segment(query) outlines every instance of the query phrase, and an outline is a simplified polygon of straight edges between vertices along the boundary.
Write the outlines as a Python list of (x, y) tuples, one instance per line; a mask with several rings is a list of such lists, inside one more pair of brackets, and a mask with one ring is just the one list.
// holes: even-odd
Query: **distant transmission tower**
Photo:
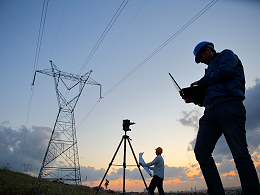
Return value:
[[(101, 85), (89, 77), (92, 71), (88, 72), (81, 76), (63, 72), (58, 69), (52, 61), (50, 61), (51, 65), (51, 69), (39, 70), (35, 72), (34, 80), (32, 85), (34, 85), (35, 77), (37, 72), (51, 76), (53, 76), (59, 109), (55, 124), (51, 135), (45, 155), (43, 161), (39, 174), (38, 178), (42, 178), (47, 179), (53, 181), (60, 181), (68, 183), (77, 185), (81, 185), (81, 177), (77, 143), (75, 123), (74, 114), (74, 110), (77, 103), (81, 94), (85, 84), (99, 85), (101, 90)], [(79, 87), (78, 95), (77, 95), (69, 101), (62, 95), (58, 88), (65, 86), (68, 92), (78, 85)], [(72, 80), (71, 88), (66, 84), (65, 80)], [(64, 85), (59, 85), (59, 80)]]

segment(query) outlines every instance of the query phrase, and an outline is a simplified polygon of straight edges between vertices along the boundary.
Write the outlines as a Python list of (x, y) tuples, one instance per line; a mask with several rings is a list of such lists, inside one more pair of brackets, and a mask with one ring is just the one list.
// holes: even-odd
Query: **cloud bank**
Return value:
[(0, 124), (0, 166), (1, 168), (8, 163), (12, 170), (23, 171), (27, 168), (28, 169), (33, 169), (34, 165), (39, 166), (42, 162), (47, 144), (49, 140), (49, 136), (51, 132), (51, 129), (47, 127), (39, 127), (33, 126), (32, 129), (28, 129), (24, 126), (22, 126), (18, 129), (13, 129), (8, 121), (6, 121)]
[[(0, 126), (0, 153), (1, 151), (0, 160), (0, 166), (1, 168), (9, 164), (11, 170), (29, 173), (35, 176), (37, 176), (39, 172), (49, 139), (52, 130), (47, 127), (38, 127), (34, 126), (32, 129), (28, 129), (24, 126), (17, 129), (11, 127), (9, 122), (5, 120)], [(197, 165), (193, 165), (189, 168), (185, 167), (170, 167), (165, 164), (165, 181), (172, 180), (178, 178), (179, 181), (189, 180), (191, 176), (187, 176), (194, 168), (197, 169)], [(82, 182), (87, 182), (91, 185), (97, 181), (101, 181), (104, 175), (106, 170), (104, 168), (98, 169), (88, 166), (81, 166), (81, 174)], [(117, 180), (123, 177), (123, 168), (115, 169), (111, 167), (105, 179), (112, 180)], [(131, 181), (136, 180), (142, 180), (142, 178), (138, 168), (137, 167), (132, 170), (126, 169), (126, 179)], [(151, 177), (141, 168), (142, 173), (145, 179), (150, 179)]]

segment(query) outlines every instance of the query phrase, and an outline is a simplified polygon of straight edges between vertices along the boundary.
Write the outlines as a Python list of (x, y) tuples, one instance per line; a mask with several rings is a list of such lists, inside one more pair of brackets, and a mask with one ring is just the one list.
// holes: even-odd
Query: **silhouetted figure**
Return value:
[(106, 179), (106, 181), (104, 185), (105, 185), (105, 186), (107, 190), (107, 186), (109, 185), (109, 180)]
[[(152, 179), (148, 189), (150, 194), (150, 195), (154, 195), (154, 191), (157, 186), (158, 191), (160, 195), (164, 195), (163, 185), (164, 175), (164, 161), (161, 155), (161, 154), (163, 151), (161, 147), (159, 147), (155, 149), (156, 151), (156, 155), (157, 155), (153, 161), (149, 163), (139, 163), (140, 165), (144, 167), (148, 167), (149, 169), (154, 170), (154, 175)], [(154, 167), (150, 167), (150, 166), (154, 165)]]
[[(208, 188), (208, 193), (211, 195), (223, 195), (225, 194), (219, 174), (212, 155), (213, 151), (218, 140), (223, 133), (233, 156), (240, 179), (243, 192), (244, 195), (260, 195), (260, 191), (259, 180), (253, 163), (247, 147), (246, 134), (245, 128), (246, 114), (245, 108), (242, 101), (245, 99), (245, 79), (243, 67), (241, 62), (237, 55), (233, 53), (233, 51), (226, 49), (219, 53), (215, 51), (213, 43), (203, 41), (196, 46), (194, 50), (195, 59), (196, 63), (204, 63), (208, 66), (203, 77), (199, 80), (191, 83), (191, 87), (196, 86), (205, 86), (205, 93), (202, 101), (205, 108), (204, 114), (199, 121), (199, 127), (194, 152), (199, 163)], [(187, 102), (192, 102), (192, 97), (188, 98), (183, 96), (181, 97)]]

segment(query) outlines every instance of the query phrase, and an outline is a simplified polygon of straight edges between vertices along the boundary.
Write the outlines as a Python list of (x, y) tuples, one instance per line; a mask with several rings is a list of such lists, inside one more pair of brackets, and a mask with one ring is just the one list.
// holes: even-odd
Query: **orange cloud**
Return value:
[(191, 167), (189, 167), (185, 172), (188, 178), (189, 177), (193, 177), (195, 175), (199, 175), (200, 171), (201, 170), (196, 168), (198, 167), (193, 168)]
[[(253, 162), (255, 166), (256, 167), (260, 165), (260, 161), (255, 161), (255, 158), (252, 158)], [(256, 159), (260, 159), (260, 155), (256, 152), (255, 152), (251, 155), (252, 157), (256, 156)]]
[(176, 178), (174, 178), (174, 179), (166, 181), (164, 181), (164, 185), (176, 185), (182, 183), (186, 183), (189, 181), (181, 181), (180, 179)]
[(231, 171), (231, 172), (223, 174), (220, 176), (225, 176), (223, 177), (230, 175), (230, 176), (234, 176), (238, 175), (234, 172), (236, 171)]

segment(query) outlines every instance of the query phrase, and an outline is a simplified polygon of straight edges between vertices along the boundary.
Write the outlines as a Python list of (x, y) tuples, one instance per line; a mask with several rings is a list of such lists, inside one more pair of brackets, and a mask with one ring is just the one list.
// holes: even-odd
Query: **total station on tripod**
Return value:
[(130, 120), (129, 119), (125, 119), (124, 121), (123, 119), (123, 130), (126, 131), (130, 131), (132, 130), (128, 127), (131, 125), (136, 124), (134, 122), (130, 122)]

